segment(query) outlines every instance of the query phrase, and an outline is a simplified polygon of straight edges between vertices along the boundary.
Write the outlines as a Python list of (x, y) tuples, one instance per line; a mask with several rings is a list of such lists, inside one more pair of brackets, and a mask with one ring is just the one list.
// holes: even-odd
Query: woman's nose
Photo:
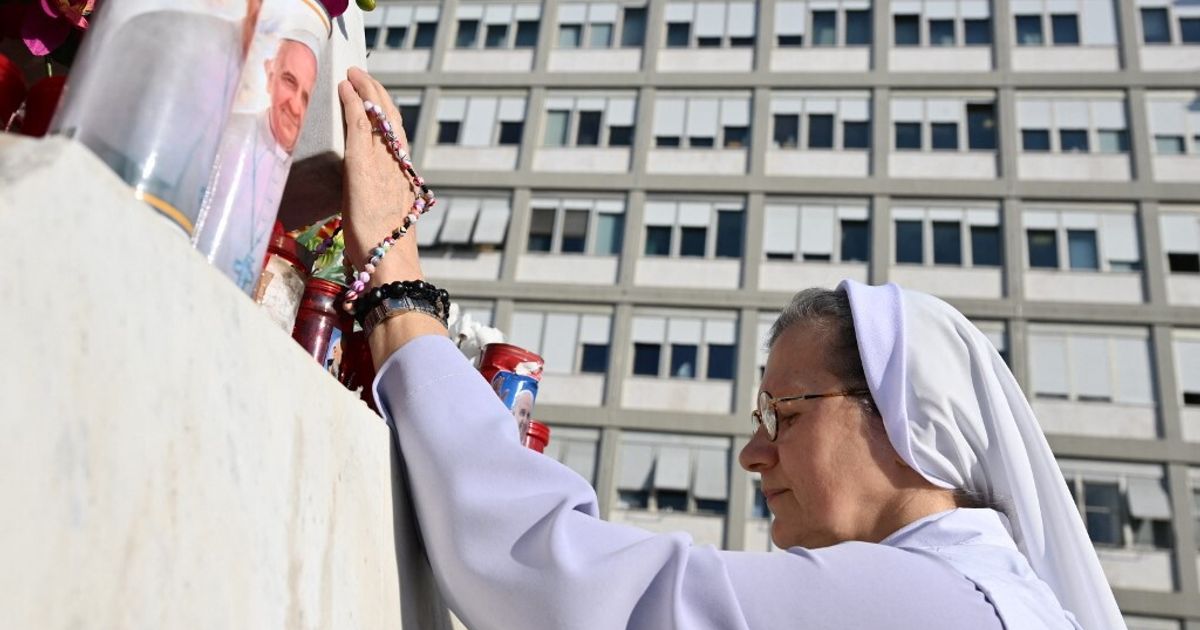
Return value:
[(739, 463), (744, 469), (750, 472), (761, 472), (773, 466), (777, 461), (777, 455), (775, 444), (768, 440), (765, 429), (760, 428), (752, 436), (750, 440), (741, 450), (738, 457)]

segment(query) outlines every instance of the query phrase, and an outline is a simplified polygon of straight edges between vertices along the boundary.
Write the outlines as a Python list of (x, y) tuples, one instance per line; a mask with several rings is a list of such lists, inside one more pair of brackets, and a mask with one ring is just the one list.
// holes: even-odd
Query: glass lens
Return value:
[(776, 432), (776, 419), (772, 403), (772, 398), (769, 393), (763, 391), (759, 393), (757, 404), (758, 409), (767, 436), (770, 440), (774, 440)]

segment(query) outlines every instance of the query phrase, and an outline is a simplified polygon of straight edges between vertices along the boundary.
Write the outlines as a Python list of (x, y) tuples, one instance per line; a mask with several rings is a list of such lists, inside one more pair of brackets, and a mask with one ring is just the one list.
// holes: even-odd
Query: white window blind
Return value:
[(541, 16), (541, 6), (538, 4), (522, 4), (515, 7), (515, 16), (517, 20), (524, 21), (530, 21), (539, 20)]
[(1153, 479), (1141, 477), (1128, 477), (1127, 496), (1130, 515), (1135, 518), (1161, 520), (1170, 520), (1172, 513), (1169, 499), (1161, 479)]
[(750, 122), (750, 113), (749, 100), (742, 98), (729, 98), (721, 100), (721, 126), (748, 126)]
[(571, 441), (567, 444), (561, 460), (563, 464), (572, 469), (590, 483), (594, 483), (594, 479), (596, 467), (596, 443), (591, 443)]
[(989, 0), (960, 0), (960, 15), (965, 19), (977, 19), (990, 17), (990, 5)]
[(685, 491), (689, 490), (690, 470), (690, 453), (687, 447), (661, 446), (655, 462), (654, 470), (654, 487), (658, 490), (668, 490)]
[(1107, 339), (1103, 337), (1086, 335), (1071, 335), (1070, 342), (1071, 368), (1075, 395), (1082, 397), (1112, 399), (1112, 392), (1109, 370), (1110, 362)]
[(1070, 394), (1068, 382), (1068, 366), (1066, 356), (1066, 340), (1060, 335), (1030, 334), (1029, 339), (1031, 354), (1031, 374), (1034, 392), (1047, 394), (1064, 395)]
[(482, 19), (484, 12), (484, 5), (473, 5), (463, 4), (458, 6), (456, 13), (457, 20), (469, 20)]
[(696, 471), (692, 494), (696, 499), (709, 500), (725, 500), (728, 496), (728, 452), (709, 449), (699, 449), (695, 451), (696, 457)]
[(635, 99), (631, 98), (613, 98), (608, 100), (607, 109), (607, 124), (611, 126), (629, 126), (634, 124), (635, 108)]
[(797, 207), (785, 205), (767, 205), (765, 209), (764, 226), (764, 251), (768, 254), (792, 254), (796, 253), (799, 229), (799, 215)]
[(913, 99), (893, 99), (890, 104), (891, 112), (891, 116), (894, 122), (922, 122), (924, 117), (923, 113), (924, 105), (921, 100)]
[(1189, 253), (1200, 252), (1200, 215), (1184, 214), (1162, 214), (1159, 219), (1164, 250), (1168, 252)]
[(1037, 100), (1018, 100), (1017, 107), (1018, 126), (1023, 129), (1049, 129), (1051, 125), (1051, 105), (1049, 101)]
[(661, 98), (656, 101), (655, 106), (653, 131), (656, 136), (681, 136), (683, 133), (685, 114), (687, 103), (686, 99), (676, 98)]
[(704, 340), (706, 344), (710, 344), (731, 345), (735, 343), (736, 335), (736, 322), (732, 320), (709, 319), (704, 321)]
[(560, 24), (581, 24), (585, 22), (588, 8), (586, 4), (569, 3), (571, 4), (564, 4), (559, 6), (557, 19)]
[(693, 3), (670, 2), (666, 5), (665, 12), (665, 21), (669, 23), (688, 22), (692, 22), (694, 18), (695, 6)]
[(475, 244), (498, 244), (503, 243), (511, 213), (509, 201), (501, 199), (484, 199), (482, 203), (480, 213), (472, 239)]
[(644, 490), (650, 487), (650, 476), (655, 464), (654, 452), (651, 446), (640, 444), (622, 444), (620, 455), (620, 473), (617, 487), (622, 490)]
[(545, 371), (550, 373), (567, 374), (574, 372), (574, 360), (578, 334), (579, 316), (574, 314), (548, 313), (545, 320), (544, 336), (540, 353), (545, 361)]
[(672, 317), (668, 320), (667, 335), (668, 343), (677, 344), (700, 345), (702, 337), (702, 320), (698, 319)]
[(484, 22), (488, 24), (507, 24), (512, 22), (513, 16), (513, 9), (512, 5), (490, 4), (485, 9)]
[(656, 317), (638, 316), (633, 318), (631, 336), (632, 340), (636, 343), (647, 343), (660, 344), (664, 342), (666, 335), (666, 318), (660, 317)]
[[(397, 6), (388, 6), (384, 19), (386, 25), (390, 27), (408, 26), (412, 22), (413, 11), (413, 7)], [(364, 16), (369, 13), (374, 12), (364, 12)]]
[(847, 99), (839, 99), (838, 106), (839, 115), (843, 121), (864, 122), (869, 120), (869, 103), (868, 99)]
[(437, 117), (439, 121), (462, 121), (465, 116), (467, 98), (462, 98), (453, 97), (449, 98), (443, 98), (439, 100), (437, 112)]
[(679, 210), (678, 221), (679, 225), (687, 227), (707, 227), (710, 223), (712, 215), (712, 204), (703, 202), (683, 202), (678, 205)]
[(1095, 126), (1100, 129), (1123, 129), (1127, 126), (1124, 103), (1121, 101), (1091, 101), (1092, 119)]
[(786, 36), (804, 36), (807, 16), (806, 3), (801, 1), (782, 1), (776, 3), (775, 26), (776, 34)]
[(1200, 393), (1200, 340), (1186, 340), (1176, 339), (1174, 343), (1176, 358), (1179, 387), (1180, 392)]
[(1112, 355), (1115, 361), (1117, 383), (1114, 398), (1117, 402), (1141, 404), (1153, 404), (1155, 400), (1152, 383), (1149, 344), (1147, 339), (1117, 336), (1112, 339)]
[(421, 216), (417, 229), (418, 245), (424, 247), (431, 247), (435, 244), (445, 218), (446, 212), (431, 212)]
[(497, 110), (497, 98), (471, 98), (468, 103), (461, 144), (463, 146), (472, 146), (479, 147), (492, 145), (492, 133), (495, 125)]
[(753, 37), (756, 31), (756, 11), (754, 2), (734, 2), (729, 4), (728, 15), (728, 35), (732, 37)]
[(415, 15), (415, 20), (419, 23), (436, 22), (439, 20), (441, 11), (439, 6), (422, 6), (416, 8)]
[(589, 344), (605, 345), (610, 344), (611, 317), (604, 315), (583, 315), (581, 319), (579, 339), (582, 344)]
[(543, 313), (538, 313), (515, 311), (512, 317), (509, 342), (520, 347), (526, 348), (537, 352), (541, 352), (541, 347), (543, 324), (545, 318)]
[(363, 23), (365, 27), (378, 27), (384, 25), (384, 20), (385, 12), (381, 8), (380, 10), (365, 12), (362, 13), (363, 19)]
[(699, 2), (696, 8), (694, 27), (695, 33), (698, 37), (722, 37), (725, 30), (725, 18), (726, 4), (722, 2)]
[(519, 122), (524, 120), (525, 114), (525, 98), (508, 97), (500, 100), (499, 110), (497, 116), (498, 120), (505, 122)]
[(688, 100), (686, 128), (688, 137), (716, 137), (717, 131), (718, 99), (693, 98)]
[(1186, 104), (1181, 101), (1152, 101), (1148, 103), (1149, 121), (1152, 133), (1166, 135), (1183, 135), (1186, 131)]
[(925, 0), (925, 17), (932, 19), (952, 19), (956, 17), (957, 11), (957, 4), (956, 0)]
[(1087, 0), (1081, 3), (1080, 24), (1080, 40), (1085, 45), (1111, 46), (1116, 44), (1117, 40), (1116, 23), (1114, 11), (1114, 3), (1110, 0)]
[(450, 206), (446, 213), (445, 223), (439, 240), (444, 243), (461, 244), (469, 242), (476, 219), (480, 209), (480, 200), (473, 198), (455, 198), (450, 200)]
[(676, 210), (677, 206), (674, 202), (656, 201), (649, 200), (645, 202), (644, 211), (644, 224), (652, 226), (673, 226), (676, 221), (677, 212)]
[(616, 22), (619, 8), (616, 3), (594, 3), (589, 6), (589, 11), (588, 15), (590, 23), (608, 24), (612, 24)]
[(1102, 245), (1105, 256), (1109, 261), (1135, 261), (1140, 260), (1136, 226), (1134, 216), (1129, 214), (1103, 214), (1101, 218), (1101, 225)]
[(1054, 120), (1056, 127), (1060, 129), (1069, 128), (1088, 128), (1089, 110), (1087, 101), (1065, 100), (1056, 100), (1053, 104)]
[(805, 254), (832, 255), (833, 247), (834, 211), (833, 206), (826, 206), (804, 205), (801, 214), (801, 229), (800, 242), (801, 252)]

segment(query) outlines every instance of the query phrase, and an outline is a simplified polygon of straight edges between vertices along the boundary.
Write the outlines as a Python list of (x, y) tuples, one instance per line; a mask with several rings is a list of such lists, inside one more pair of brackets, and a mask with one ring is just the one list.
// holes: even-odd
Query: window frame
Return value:
[[(1031, 402), (1042, 401), (1056, 401), (1069, 403), (1073, 405), (1102, 405), (1114, 408), (1134, 408), (1156, 410), (1159, 406), (1159, 395), (1156, 388), (1159, 377), (1155, 371), (1154, 358), (1149, 329), (1144, 326), (1110, 325), (1089, 324), (1085, 325), (1066, 325), (1035, 322), (1030, 324), (1027, 334), (1028, 355), (1025, 360), (1031, 368), (1035, 353), (1035, 338), (1042, 337), (1054, 338), (1062, 343), (1065, 368), (1064, 378), (1066, 385), (1066, 393), (1037, 391), (1038, 384), (1031, 370), (1028, 393)], [(1074, 345), (1080, 337), (1103, 340), (1107, 357), (1106, 376), (1109, 390), (1107, 400), (1102, 400), (1079, 392), (1075, 369)], [(1129, 357), (1120, 355), (1119, 348), (1115, 345), (1118, 340), (1131, 340), (1146, 344), (1146, 358), (1145, 373), (1148, 383), (1149, 401), (1123, 399), (1119, 396), (1123, 379), (1118, 363), (1129, 362)]]
[[(1004, 231), (1003, 214), (998, 206), (978, 205), (942, 205), (917, 202), (901, 201), (889, 216), (891, 245), (890, 265), (908, 268), (951, 269), (983, 269), (1004, 270)], [(958, 222), (960, 264), (935, 263), (934, 223)], [(989, 227), (998, 229), (1000, 260), (998, 265), (975, 265), (974, 244), (972, 233), (973, 227)], [(920, 222), (922, 242), (921, 262), (898, 262), (898, 235), (897, 223), (900, 221)], [(982, 211), (995, 214), (995, 223), (971, 220), (972, 211)], [(946, 211), (955, 211), (961, 213), (957, 218), (950, 216)], [(915, 211), (920, 211), (921, 217), (917, 219)]]
[[(1117, 491), (1116, 510), (1117, 534), (1120, 540), (1115, 543), (1093, 543), (1096, 549), (1139, 551), (1170, 552), (1177, 546), (1172, 530), (1165, 545), (1139, 543), (1134, 523), (1136, 519), (1129, 511), (1129, 494), (1130, 480), (1134, 478), (1155, 481), (1161, 484), (1166, 479), (1160, 465), (1153, 472), (1146, 465), (1136, 464), (1126, 465), (1116, 462), (1092, 460), (1070, 460), (1060, 463), (1060, 468), (1073, 500), (1086, 528), (1087, 522), (1087, 508), (1085, 487), (1090, 484), (1115, 486)], [(1157, 522), (1166, 523), (1173, 528), (1174, 513), (1171, 519), (1147, 519), (1152, 523)], [(1170, 500), (1169, 488), (1163, 487), (1164, 491)], [(1124, 468), (1133, 468), (1138, 470), (1121, 470)]]
[[(453, 17), (454, 33), (447, 52), (462, 51), (505, 51), (512, 52), (536, 50), (536, 43), (532, 46), (517, 46), (517, 35), (523, 23), (535, 22), (540, 36), (544, 16), (542, 12), (540, 3), (524, 1), (520, 2), (502, 3), (513, 11), (508, 22), (488, 22), (486, 18), (486, 7), (491, 6), (488, 2), (475, 2), (457, 5), (460, 12), (464, 6), (485, 8), (479, 17), (462, 18), (456, 13)], [(460, 45), (460, 34), (463, 22), (475, 21), (477, 26), (473, 45), (465, 46)], [(487, 41), (490, 28), (504, 23), (506, 31), (503, 46), (488, 46)], [(538, 11), (537, 18), (522, 17), (519, 10), (523, 7), (536, 7)]]
[[(986, 17), (964, 15), (961, 2), (954, 2), (955, 11), (953, 16), (944, 16), (930, 17), (923, 9), (915, 12), (893, 13), (889, 26), (891, 37), (888, 45), (893, 49), (913, 49), (968, 48), (991, 47), (994, 42), (994, 16), (989, 5)], [(916, 17), (917, 42), (909, 44), (896, 44), (896, 17)], [(934, 44), (932, 40), (932, 23), (950, 21), (953, 42), (946, 44)], [(967, 22), (987, 22), (987, 42), (967, 42)]]
[[(618, 443), (615, 464), (617, 477), (622, 475), (622, 457), (626, 447), (637, 446), (651, 449), (651, 460), (657, 463), (662, 447), (687, 450), (688, 486), (687, 490), (668, 490), (669, 493), (683, 493), (686, 497), (686, 508), (681, 510), (664, 508), (659, 499), (660, 490), (654, 486), (653, 479), (649, 480), (648, 487), (638, 490), (623, 488), (620, 483), (614, 483), (612, 499), (615, 511), (662, 515), (666, 514), (719, 519), (723, 524), (727, 521), (732, 505), (731, 501), (732, 485), (735, 481), (732, 469), (734, 454), (731, 444), (723, 438), (686, 436), (656, 432), (631, 431), (623, 433)], [(725, 499), (701, 499), (695, 496), (696, 476), (700, 461), (700, 452), (717, 451), (723, 454), (724, 474), (727, 486)], [(628, 506), (622, 497), (624, 493), (644, 495), (644, 506)], [(722, 503), (720, 509), (706, 509), (702, 504)]]
[[(531, 218), (534, 210), (554, 210), (555, 214), (551, 232), (550, 251), (530, 251), (529, 240), (530, 229), (525, 229), (525, 241), (521, 255), (540, 256), (594, 257), (607, 258), (620, 258), (621, 253), (611, 254), (597, 253), (597, 233), (601, 215), (618, 215), (622, 217), (621, 249), (624, 250), (626, 242), (624, 231), (627, 212), (625, 200), (614, 197), (537, 196), (529, 202)], [(585, 240), (584, 252), (562, 252), (563, 233), (567, 211), (585, 211), (589, 212)], [(601, 207), (604, 203), (621, 203), (620, 212)], [(589, 202), (585, 209), (583, 202)]]
[[(747, 212), (745, 200), (725, 200), (699, 199), (687, 197), (673, 197), (671, 198), (651, 198), (647, 201), (654, 203), (670, 203), (675, 205), (675, 221), (669, 226), (658, 224), (646, 224), (644, 218), (641, 231), (642, 241), (638, 257), (646, 259), (701, 260), (709, 261), (736, 260), (740, 262), (745, 255), (746, 247), (746, 238)], [(683, 230), (692, 226), (682, 226), (679, 220), (679, 206), (684, 203), (709, 204), (709, 218), (706, 227), (704, 256), (681, 256)], [(717, 243), (720, 234), (717, 228), (720, 212), (741, 212), (742, 234), (741, 255), (737, 257), (717, 256)], [(666, 255), (649, 255), (645, 253), (645, 247), (647, 230), (652, 227), (670, 228), (670, 252)]]
[[(660, 91), (656, 96), (654, 105), (656, 113), (664, 100), (683, 100), (683, 110), (680, 135), (672, 136), (661, 136), (656, 133), (655, 122), (651, 121), (650, 142), (649, 150), (714, 150), (751, 151), (754, 125), (753, 114), (753, 96), (745, 94), (728, 95), (725, 91), (708, 94), (689, 92), (676, 93)], [(711, 145), (706, 144), (692, 145), (693, 138), (709, 138), (705, 136), (688, 136), (688, 113), (692, 99), (715, 100), (717, 104), (716, 127)], [(745, 99), (749, 123), (745, 126), (724, 124), (722, 120), (725, 101)], [(727, 129), (746, 129), (747, 143), (741, 146), (728, 146)], [(676, 144), (661, 144), (661, 139), (675, 139)]]
[[(524, 316), (537, 316), (541, 317), (539, 341), (536, 347), (528, 350), (542, 354), (546, 341), (546, 323), (548, 315), (569, 316), (575, 319), (573, 354), (569, 372), (547, 372), (548, 377), (565, 376), (599, 375), (607, 379), (612, 372), (612, 352), (614, 340), (614, 326), (616, 315), (614, 309), (597, 306), (593, 307), (581, 305), (571, 306), (533, 302), (521, 302), (514, 307), (513, 312), (514, 319), (518, 313)], [(583, 366), (584, 347), (602, 345), (584, 342), (581, 338), (582, 322), (584, 317), (602, 317), (607, 319), (608, 331), (606, 366), (605, 370), (600, 372), (584, 371)]]
[[(865, 152), (871, 151), (871, 98), (869, 94), (856, 94), (812, 91), (804, 92), (784, 92), (772, 93), (769, 105), (769, 151), (817, 151), (821, 152), (838, 151)], [(811, 142), (812, 116), (832, 116), (832, 147), (812, 147)], [(777, 123), (780, 117), (797, 117), (796, 127), (797, 141), (795, 146), (782, 146), (776, 142)], [(865, 123), (867, 127), (867, 147), (847, 147), (845, 130), (848, 123)], [(843, 112), (844, 105), (861, 103), (866, 106), (867, 112), (866, 120), (859, 120), (857, 116), (847, 117)], [(832, 101), (834, 105), (830, 112), (825, 107), (820, 111), (809, 111), (811, 102), (827, 102)]]
[[(1070, 207), (1055, 209), (1043, 206), (1031, 205), (1022, 210), (1021, 222), (1024, 271), (1058, 272), (1065, 273), (1142, 274), (1146, 262), (1142, 231), (1138, 221), (1138, 213), (1134, 210), (1129, 210), (1098, 208), (1080, 208)], [(1107, 251), (1110, 245), (1105, 242), (1103, 219), (1104, 215), (1132, 216), (1134, 229), (1133, 237), (1138, 251), (1138, 259), (1134, 261), (1118, 261), (1134, 263), (1134, 268), (1129, 270), (1114, 268), (1112, 259)], [(1031, 266), (1028, 236), (1030, 230), (1054, 231), (1056, 240), (1056, 249), (1058, 264), (1056, 268)], [(1091, 231), (1095, 233), (1096, 252), (1098, 259), (1098, 268), (1092, 269), (1071, 267), (1069, 234), (1073, 231)], [(1027, 213), (1052, 213), (1056, 215), (1057, 221), (1056, 227), (1040, 226), (1030, 227), (1027, 222)], [(1096, 214), (1096, 227), (1070, 226), (1065, 217), (1070, 214)]]
[[(660, 50), (754, 50), (760, 35), (757, 27), (759, 6), (758, 2), (750, 3), (754, 10), (754, 34), (748, 37), (749, 42), (741, 42), (748, 36), (741, 35), (735, 36), (730, 33), (730, 22), (729, 17), (731, 4), (748, 4), (735, 0), (696, 0), (691, 2), (693, 13), (691, 19), (687, 21), (669, 21), (664, 14), (662, 19), (661, 34), (662, 38)], [(723, 31), (715, 45), (702, 45), (700, 40), (712, 40), (713, 36), (697, 36), (695, 25), (696, 21), (695, 9), (700, 5), (715, 5), (724, 4)], [(682, 46), (673, 46), (668, 44), (671, 25), (687, 24), (688, 28), (687, 44)]]
[[(558, 5), (560, 10), (565, 6), (574, 5), (582, 5), (585, 9), (585, 18), (581, 21), (561, 21), (561, 11), (554, 22), (556, 28), (553, 49), (560, 50), (594, 50), (639, 49), (645, 47), (645, 21), (643, 25), (642, 42), (638, 45), (624, 45), (627, 25), (627, 11), (631, 9), (642, 9), (646, 13), (645, 17), (648, 21), (648, 3), (644, 0), (628, 0), (624, 2), (615, 2), (618, 10), (615, 18), (612, 22), (602, 21), (592, 21), (587, 9), (591, 3), (585, 2), (563, 2)], [(578, 26), (580, 31), (579, 46), (575, 47), (563, 47), (559, 45), (560, 40), (558, 34), (563, 26)], [(593, 38), (593, 27), (598, 25), (607, 25), (611, 26), (609, 46), (604, 47), (592, 46)]]
[[(797, 218), (796, 244), (789, 257), (768, 253), (764, 245), (761, 261), (766, 262), (817, 264), (869, 265), (871, 250), (871, 226), (873, 218), (869, 202), (848, 198), (837, 199), (821, 198), (792, 199), (786, 198), (770, 198), (767, 205), (790, 207), (795, 211)], [(803, 222), (798, 218), (803, 215), (805, 206), (832, 207), (834, 212), (830, 246), (832, 252), (828, 261), (805, 259), (805, 253), (802, 246), (803, 230)], [(866, 244), (867, 260), (844, 260), (845, 222), (866, 223)], [(843, 209), (847, 215), (866, 213), (866, 218), (843, 216)], [(764, 219), (764, 230), (769, 228)]]
[[(636, 137), (638, 98), (636, 94), (626, 94), (622, 95), (605, 93), (600, 95), (556, 94), (549, 95), (543, 105), (540, 135), (537, 145), (539, 149), (570, 149), (583, 148), (592, 149), (603, 148), (632, 149)], [(613, 125), (609, 123), (611, 103), (616, 100), (624, 101), (633, 100), (634, 120), (632, 125), (615, 125), (616, 128), (630, 127), (631, 145), (612, 145), (611, 140)], [(583, 112), (600, 112), (599, 134), (598, 143), (594, 145), (578, 145), (578, 133)], [(567, 123), (565, 129), (566, 141), (562, 144), (546, 144), (549, 127), (550, 113), (567, 111)], [(579, 102), (602, 99), (603, 105), (600, 110), (590, 108), (580, 109)], [(569, 110), (557, 107), (551, 108), (550, 101), (569, 100), (573, 101)]]
[[(1105, 95), (1083, 95), (1075, 97), (1066, 97), (1033, 93), (1029, 93), (1026, 99), (1018, 98), (1016, 124), (1018, 137), (1020, 141), (1019, 152), (1023, 154), (1050, 154), (1064, 156), (1125, 156), (1131, 158), (1129, 119), (1130, 115), (1127, 99), (1123, 96)], [(1020, 107), (1022, 101), (1036, 103), (1045, 103), (1049, 106), (1048, 127), (1026, 127), (1021, 120)], [(1083, 121), (1072, 121), (1071, 126), (1060, 126), (1054, 113), (1055, 104), (1060, 102), (1085, 103), (1087, 111), (1087, 119)], [(1093, 105), (1115, 103), (1120, 105), (1125, 124), (1121, 128), (1100, 125)], [(1087, 151), (1063, 151), (1062, 131), (1086, 131)], [(1048, 136), (1048, 148), (1044, 150), (1025, 150), (1024, 132), (1046, 132)], [(1115, 152), (1102, 150), (1101, 134), (1115, 132), (1124, 139), (1124, 150)]]
[[(631, 337), (628, 341), (630, 345), (630, 355), (627, 366), (622, 373), (626, 378), (641, 378), (675, 382), (729, 383), (736, 386), (739, 339), (737, 329), (739, 319), (737, 315), (724, 316), (702, 312), (660, 311), (654, 309), (634, 312), (633, 317), (661, 318), (664, 322), (664, 332), (662, 341), (657, 344), (637, 341)], [(708, 378), (711, 357), (710, 346), (733, 346), (734, 365), (731, 378)], [(693, 377), (676, 377), (671, 372), (674, 345), (696, 346), (696, 358), (695, 371)], [(699, 320), (701, 329), (699, 341), (694, 344), (686, 343), (682, 344), (671, 342), (669, 333), (671, 319), (690, 320)], [(634, 373), (636, 347), (638, 345), (659, 345), (659, 362), (657, 374), (653, 375)], [(706, 340), (705, 330), (709, 322), (734, 323), (734, 338), (732, 344), (720, 343), (711, 343)]]
[[(873, 15), (877, 9), (872, 6), (864, 9), (856, 5), (847, 7), (844, 1), (838, 0), (836, 8), (815, 8), (805, 4), (803, 32), (801, 35), (783, 34), (778, 33), (779, 20), (773, 20), (777, 27), (771, 37), (771, 47), (776, 50), (797, 49), (860, 49), (873, 47), (876, 39), (873, 24)], [(834, 16), (834, 43), (816, 45), (814, 35), (814, 13), (819, 12), (832, 12)], [(865, 12), (871, 28), (868, 29), (869, 37), (868, 41), (863, 43), (848, 43), (848, 12)], [(781, 38), (793, 38), (801, 37), (799, 45), (780, 45)]]

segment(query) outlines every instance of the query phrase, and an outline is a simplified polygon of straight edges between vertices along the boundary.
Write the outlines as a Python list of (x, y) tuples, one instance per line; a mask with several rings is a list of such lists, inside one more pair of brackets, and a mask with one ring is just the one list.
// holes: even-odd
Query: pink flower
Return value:
[(48, 55), (65, 41), (73, 29), (85, 30), (88, 26), (87, 16), (93, 11), (96, 0), (38, 0), (35, 5), (27, 8), (21, 30), (21, 36), (31, 53), (40, 56)]

